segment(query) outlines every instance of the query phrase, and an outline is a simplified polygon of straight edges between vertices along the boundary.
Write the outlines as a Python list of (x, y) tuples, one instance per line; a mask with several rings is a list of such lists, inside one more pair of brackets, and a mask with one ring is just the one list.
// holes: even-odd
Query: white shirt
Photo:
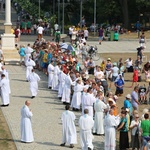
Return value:
[(94, 75), (96, 78), (100, 79), (104, 77), (104, 73), (101, 71), (96, 71)]
[(126, 62), (126, 68), (130, 68), (128, 67), (132, 66), (132, 59), (130, 62), (129, 59), (128, 59), (124, 62)]
[(84, 37), (88, 37), (88, 32), (89, 34), (88, 30), (84, 30)]
[(38, 34), (43, 34), (44, 28), (40, 26), (39, 28), (38, 26), (37, 32), (38, 30)]
[(58, 30), (59, 25), (57, 24), (55, 24), (54, 27), (55, 31)]
[(69, 29), (69, 34), (72, 34), (73, 30), (73, 28), (71, 26)]
[(114, 77), (118, 76), (119, 67), (118, 69), (118, 67), (114, 67), (110, 70), (112, 70), (112, 76), (116, 76)]

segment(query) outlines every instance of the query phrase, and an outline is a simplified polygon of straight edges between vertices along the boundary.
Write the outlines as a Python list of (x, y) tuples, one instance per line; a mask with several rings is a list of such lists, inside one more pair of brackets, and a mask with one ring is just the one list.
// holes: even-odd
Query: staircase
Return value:
[[(4, 50), (3, 52), (4, 58), (6, 63), (13, 64), (19, 61), (20, 59), (20, 57), (17, 50), (15, 49), (13, 50)], [(4, 29), (5, 15), (5, 11), (1, 11), (0, 14), (0, 35), (4, 33), (5, 32)], [(16, 12), (12, 7), (11, 9), (11, 20), (13, 28), (17, 27), (16, 26), (17, 16)]]

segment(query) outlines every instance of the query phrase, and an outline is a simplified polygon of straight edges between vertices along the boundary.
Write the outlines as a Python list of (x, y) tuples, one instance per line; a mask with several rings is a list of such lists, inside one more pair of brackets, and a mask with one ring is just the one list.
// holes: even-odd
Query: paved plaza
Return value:
[[(47, 88), (47, 76), (40, 72), (36, 72), (40, 75), (41, 79), (39, 83), (39, 91), (38, 96), (34, 99), (30, 99), (31, 96), (29, 88), (29, 84), (25, 78), (25, 66), (10, 65), (6, 65), (6, 69), (8, 70), (9, 74), (11, 90), (11, 97), (10, 106), (6, 108), (2, 108), (3, 113), (6, 119), (12, 134), (18, 150), (65, 150), (69, 148), (64, 147), (60, 147), (62, 135), (62, 127), (60, 118), (62, 113), (64, 110), (64, 106), (57, 97), (57, 93)], [(26, 100), (31, 100), (31, 104), (30, 108), (32, 109), (33, 115), (32, 120), (33, 130), (35, 141), (30, 144), (25, 144), (20, 142), (20, 123), (21, 115), (20, 110)], [(136, 48), (138, 45), (138, 41), (128, 41), (108, 42), (104, 42), (99, 46), (97, 41), (89, 41), (88, 44), (91, 45), (97, 45), (100, 53), (113, 53), (111, 52), (117, 53), (121, 52), (122, 53), (136, 53)], [(103, 142), (105, 137), (101, 136), (94, 136), (93, 145), (94, 143), (95, 150), (99, 150), (99, 149), (103, 150), (104, 144)], [(78, 120), (82, 112), (75, 112), (76, 116), (76, 120), (75, 123), (77, 128), (78, 142), (74, 149), (81, 149), (80, 145), (79, 136)], [(24, 41), (19, 43), (25, 45), (28, 43), (33, 43), (33, 41)], [(148, 42), (145, 52), (150, 52), (150, 45)]]
[[(38, 96), (34, 99), (30, 99), (31, 96), (29, 88), (29, 84), (30, 83), (26, 82), (25, 75), (25, 67), (21, 66), (11, 65), (7, 65), (6, 68), (9, 72), (9, 74), (11, 90), (10, 106), (2, 109), (3, 112), (8, 124), (14, 140), (16, 144), (18, 150), (65, 150), (69, 148), (64, 147), (60, 147), (62, 135), (62, 127), (60, 118), (65, 106), (60, 101), (57, 97), (57, 93), (48, 89), (47, 86), (47, 76), (45, 75), (41, 72), (36, 72), (40, 75), (41, 79), (41, 80), (39, 84), (39, 91)], [(21, 115), (20, 110), (21, 108), (24, 104), (25, 100), (31, 100), (31, 104), (30, 108), (32, 109), (33, 115), (32, 119), (33, 131), (34, 136), (35, 140), (33, 143), (29, 144), (25, 144), (20, 142), (20, 123)], [(104, 137), (102, 136), (95, 136), (93, 143), (95, 147), (95, 150), (99, 149), (103, 150), (103, 141)], [(80, 145), (79, 136), (78, 120), (81, 114), (81, 112), (77, 112), (76, 115), (76, 119), (75, 123), (77, 128), (78, 142), (74, 149), (77, 150), (77, 149), (81, 149)]]

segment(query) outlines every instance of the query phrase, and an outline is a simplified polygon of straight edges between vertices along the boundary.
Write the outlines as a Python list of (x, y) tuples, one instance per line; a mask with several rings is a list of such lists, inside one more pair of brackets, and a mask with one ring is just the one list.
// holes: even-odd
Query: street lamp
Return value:
[(60, 0), (58, 0), (58, 24), (60, 28)]
[(62, 13), (62, 34), (64, 34), (64, 9), (65, 5), (64, 0), (63, 0), (63, 4)]
[(80, 30), (82, 27), (82, 6), (83, 2), (84, 1), (80, 0)]
[(96, 29), (96, 0), (94, 0), (94, 35), (95, 37)]
[(40, 0), (39, 1), (39, 20), (40, 18), (40, 11), (41, 7), (40, 4), (41, 4)]

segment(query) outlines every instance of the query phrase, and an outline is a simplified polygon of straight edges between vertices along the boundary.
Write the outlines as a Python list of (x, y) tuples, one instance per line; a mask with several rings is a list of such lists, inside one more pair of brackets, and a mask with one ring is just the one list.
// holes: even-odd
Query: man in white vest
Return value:
[(34, 140), (32, 129), (31, 118), (33, 116), (32, 112), (29, 108), (30, 104), (30, 101), (26, 101), (24, 106), (22, 107), (21, 112), (21, 141), (26, 143), (31, 142), (35, 141)]

